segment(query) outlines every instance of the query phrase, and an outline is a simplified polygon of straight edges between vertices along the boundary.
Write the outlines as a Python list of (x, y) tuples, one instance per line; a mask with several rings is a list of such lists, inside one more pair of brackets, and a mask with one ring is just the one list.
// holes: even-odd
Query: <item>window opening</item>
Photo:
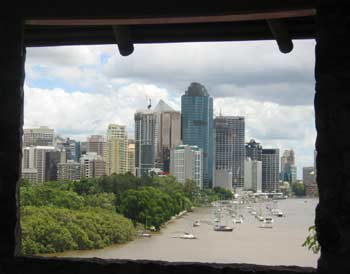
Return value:
[[(317, 198), (303, 197), (317, 195), (314, 162), (314, 142), (315, 138), (313, 100), (314, 90), (313, 67), (313, 41), (296, 41), (293, 53), (282, 55), (273, 41), (268, 42), (197, 43), (137, 46), (132, 56), (121, 57), (114, 46), (91, 46), (44, 48), (28, 48), (26, 65), (24, 138), (21, 195), (22, 253), (48, 256), (89, 257), (232, 263), (255, 263), (259, 264), (316, 266), (317, 256), (302, 246), (308, 234), (308, 227), (312, 225)], [(293, 194), (298, 197), (282, 199)]]

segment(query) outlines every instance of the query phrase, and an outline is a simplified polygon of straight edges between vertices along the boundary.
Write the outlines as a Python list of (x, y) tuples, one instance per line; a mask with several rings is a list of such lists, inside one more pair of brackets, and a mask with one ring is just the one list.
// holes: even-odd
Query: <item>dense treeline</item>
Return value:
[(36, 184), (29, 184), (26, 180), (22, 182), (20, 194), (21, 210), (22, 242), (24, 254), (33, 254), (59, 252), (67, 250), (100, 248), (115, 243), (122, 243), (133, 239), (136, 233), (136, 226), (153, 226), (158, 229), (173, 216), (184, 210), (190, 210), (193, 205), (199, 205), (219, 199), (232, 199), (232, 193), (221, 188), (210, 189), (201, 191), (193, 181), (188, 181), (184, 184), (178, 183), (172, 176), (162, 177), (155, 176), (151, 177), (139, 178), (129, 174), (106, 176), (98, 178), (85, 178), (79, 181), (59, 181)]

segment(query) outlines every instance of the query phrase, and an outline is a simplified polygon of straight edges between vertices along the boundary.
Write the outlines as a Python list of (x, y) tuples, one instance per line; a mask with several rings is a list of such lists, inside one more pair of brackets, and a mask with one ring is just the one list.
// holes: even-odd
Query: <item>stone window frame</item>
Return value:
[[(2, 211), (2, 232), (0, 236), (0, 273), (88, 273), (165, 273), (250, 273), (315, 273), (316, 269), (308, 267), (288, 266), (269, 266), (249, 264), (230, 264), (183, 262), (172, 262), (137, 260), (113, 260), (93, 258), (53, 258), (37, 256), (20, 256), (20, 238), (18, 196), (21, 162), (21, 155), (23, 123), (23, 95), (25, 52), (23, 44), (23, 19), (15, 16), (12, 18), (0, 18), (0, 33), (4, 38), (0, 46), (0, 133), (0, 169), (7, 172), (0, 172), (0, 207)], [(340, 240), (349, 233), (346, 219), (350, 215), (346, 210), (349, 187), (343, 185), (343, 181), (348, 182), (349, 167), (348, 145), (339, 143), (339, 136), (346, 135), (345, 125), (339, 122), (349, 120), (349, 96), (343, 91), (348, 85), (348, 81), (344, 74), (350, 71), (344, 64), (347, 60), (346, 44), (339, 43), (349, 36), (347, 6), (340, 0), (329, 1), (320, 1), (322, 5), (318, 6), (317, 15), (316, 62), (315, 67), (316, 85), (315, 104), (317, 136), (316, 144), (317, 154), (318, 183), (320, 191), (320, 202), (316, 209), (316, 228), (322, 248), (317, 270), (329, 273), (330, 268), (337, 273), (349, 273), (348, 256), (349, 252), (348, 243)], [(334, 178), (334, 186), (329, 185), (332, 173), (338, 175)], [(329, 147), (335, 143), (337, 145), (334, 150)], [(337, 96), (328, 91), (336, 92)], [(338, 216), (336, 212), (344, 214)]]

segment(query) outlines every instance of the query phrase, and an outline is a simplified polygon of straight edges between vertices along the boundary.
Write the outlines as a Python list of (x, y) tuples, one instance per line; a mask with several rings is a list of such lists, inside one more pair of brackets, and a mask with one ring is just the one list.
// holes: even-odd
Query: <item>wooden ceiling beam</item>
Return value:
[(169, 24), (215, 23), (220, 22), (234, 22), (245, 21), (268, 20), (313, 16), (316, 14), (316, 10), (312, 8), (302, 9), (288, 10), (264, 12), (260, 12), (240, 14), (230, 14), (206, 16), (189, 16), (167, 17), (154, 17), (132, 18), (115, 18), (93, 19), (89, 18), (83, 19), (82, 18), (78, 19), (52, 18), (47, 19), (41, 18), (26, 19), (25, 21), (26, 25), (33, 26), (109, 26), (132, 25), (146, 25)]

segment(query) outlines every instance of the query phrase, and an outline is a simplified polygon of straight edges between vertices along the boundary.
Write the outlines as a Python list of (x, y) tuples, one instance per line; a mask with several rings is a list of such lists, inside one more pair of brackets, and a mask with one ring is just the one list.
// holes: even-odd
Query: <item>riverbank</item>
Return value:
[[(235, 224), (233, 232), (217, 232), (213, 230), (212, 221), (212, 209), (207, 207), (195, 208), (193, 212), (188, 212), (167, 225), (157, 234), (149, 238), (139, 238), (125, 244), (112, 246), (98, 250), (66, 252), (53, 255), (60, 257), (96, 257), (108, 259), (136, 259), (191, 262), (246, 263), (277, 265), (295, 265), (316, 267), (318, 256), (301, 245), (308, 234), (308, 227), (314, 223), (314, 213), (318, 199), (286, 199), (278, 202), (278, 206), (286, 214), (285, 218), (274, 218), (273, 229), (260, 229), (256, 218), (244, 211), (244, 224)], [(176, 237), (179, 233), (193, 229), (193, 234), (197, 236), (197, 240), (187, 240)], [(193, 220), (201, 220), (201, 225), (193, 228)]]

